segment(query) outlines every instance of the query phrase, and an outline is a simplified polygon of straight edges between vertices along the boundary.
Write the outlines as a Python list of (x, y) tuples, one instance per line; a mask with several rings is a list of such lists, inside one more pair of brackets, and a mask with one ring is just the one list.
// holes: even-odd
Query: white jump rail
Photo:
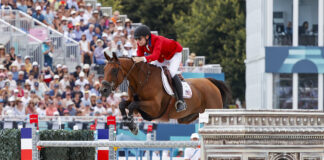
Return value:
[(36, 146), (47, 147), (111, 147), (130, 148), (171, 148), (192, 147), (196, 147), (200, 145), (200, 141), (39, 141)]

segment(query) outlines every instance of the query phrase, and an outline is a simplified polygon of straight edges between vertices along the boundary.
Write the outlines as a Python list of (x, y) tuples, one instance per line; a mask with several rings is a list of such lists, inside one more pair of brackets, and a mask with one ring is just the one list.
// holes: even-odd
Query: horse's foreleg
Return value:
[(131, 131), (134, 135), (137, 135), (138, 131), (137, 125), (134, 122), (133, 113), (135, 108), (136, 110), (139, 106), (139, 102), (137, 101), (132, 101), (128, 106), (128, 110), (129, 110), (127, 118), (128, 118), (129, 122), (128, 126)]
[(127, 120), (127, 116), (126, 111), (127, 106), (132, 102), (130, 101), (123, 101), (119, 103), (119, 107), (123, 120)]

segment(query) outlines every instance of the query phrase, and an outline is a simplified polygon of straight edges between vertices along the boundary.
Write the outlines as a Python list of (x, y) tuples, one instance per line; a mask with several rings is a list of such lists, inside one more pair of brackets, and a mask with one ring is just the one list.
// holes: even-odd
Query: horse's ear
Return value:
[(117, 61), (118, 61), (118, 59), (116, 53), (117, 52), (113, 52), (113, 59)]
[(111, 58), (108, 56), (106, 52), (104, 52), (104, 55), (108, 62), (109, 61), (110, 61)]

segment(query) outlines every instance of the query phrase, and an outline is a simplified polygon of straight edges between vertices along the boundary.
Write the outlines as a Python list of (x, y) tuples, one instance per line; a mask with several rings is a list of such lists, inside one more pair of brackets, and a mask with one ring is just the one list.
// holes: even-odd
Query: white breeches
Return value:
[(178, 69), (180, 65), (182, 57), (182, 53), (180, 52), (176, 52), (178, 53), (175, 53), (173, 57), (169, 60), (167, 60), (165, 59), (162, 63), (157, 60), (150, 63), (152, 64), (160, 67), (162, 66), (166, 66), (169, 70), (172, 77), (172, 78), (177, 74), (179, 73)]

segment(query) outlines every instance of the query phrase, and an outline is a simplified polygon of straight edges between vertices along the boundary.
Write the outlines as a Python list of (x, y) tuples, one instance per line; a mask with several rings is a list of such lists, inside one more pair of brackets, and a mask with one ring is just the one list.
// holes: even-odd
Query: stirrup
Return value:
[[(177, 112), (185, 111), (187, 107), (185, 102), (181, 100), (177, 100), (179, 101), (176, 101), (175, 106)], [(182, 104), (182, 108), (179, 108), (178, 104), (179, 105), (181, 106)]]

